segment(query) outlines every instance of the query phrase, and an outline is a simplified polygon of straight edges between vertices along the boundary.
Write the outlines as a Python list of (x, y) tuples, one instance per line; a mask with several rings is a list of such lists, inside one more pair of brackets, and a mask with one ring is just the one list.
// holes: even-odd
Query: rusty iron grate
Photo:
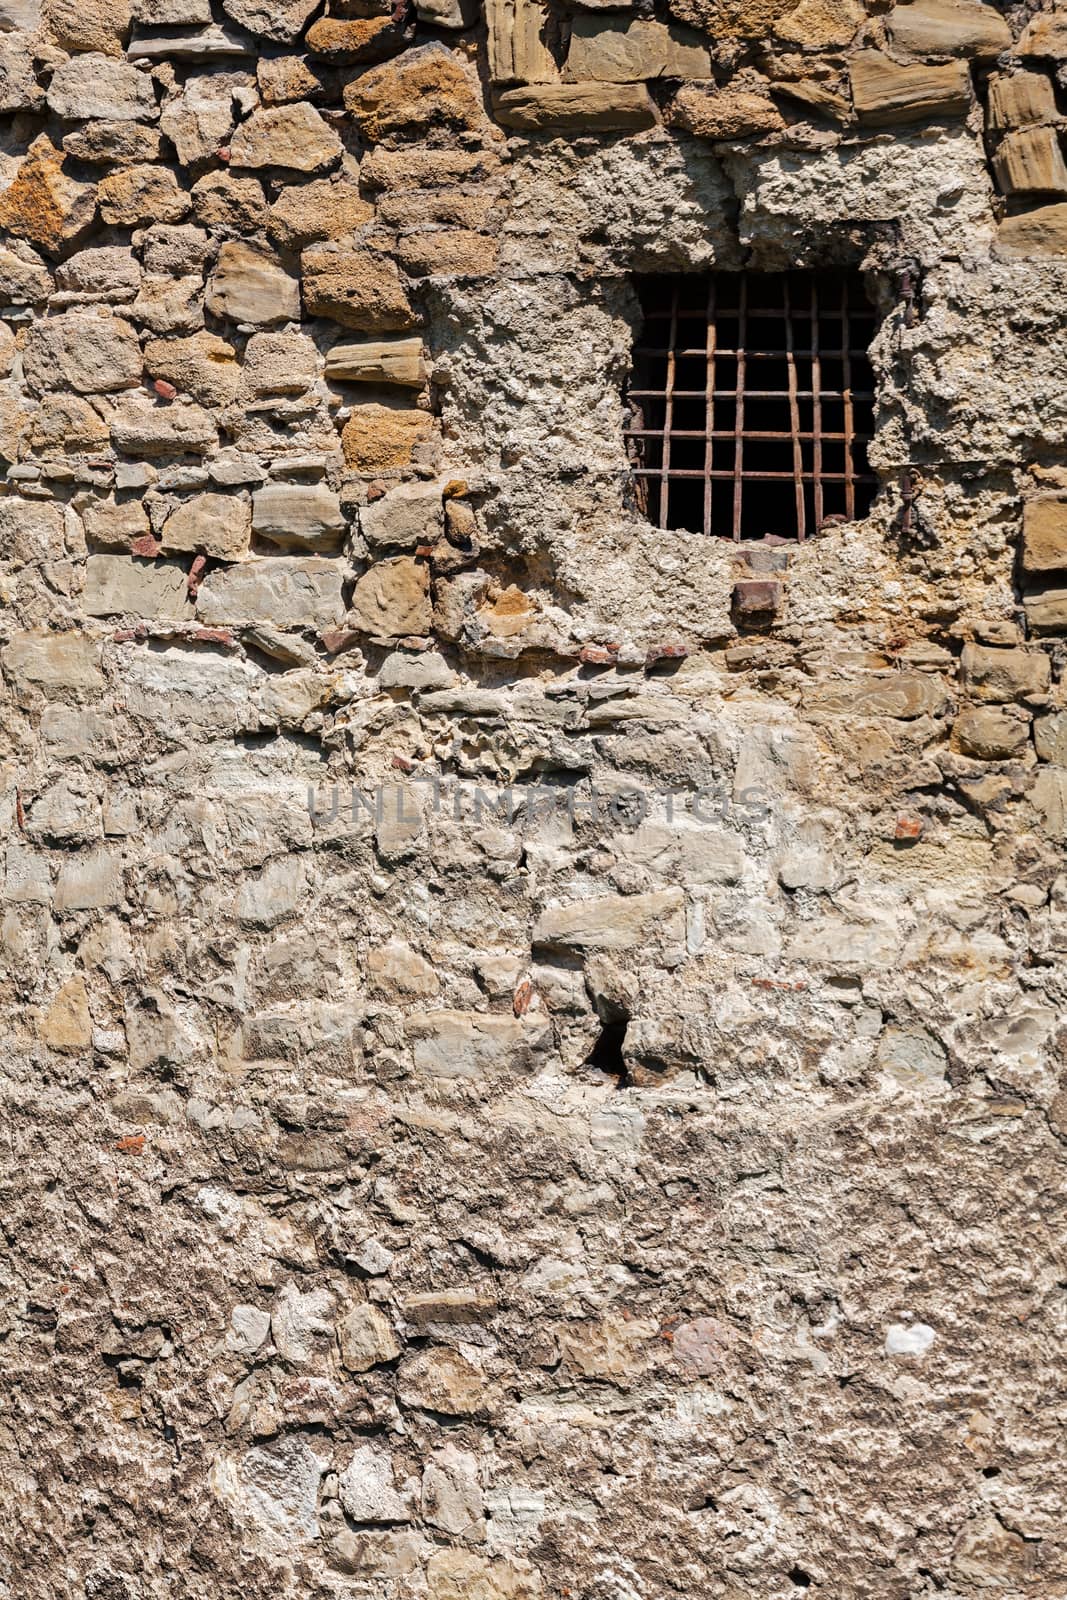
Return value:
[(626, 432), (639, 504), (654, 525), (742, 539), (781, 538), (802, 540), (828, 523), (865, 516), (878, 484), (868, 465), (867, 445), (873, 434), (874, 377), (868, 354), (877, 320), (857, 272), (780, 273), (642, 277), (637, 284), (644, 315), (628, 397), (630, 412)]

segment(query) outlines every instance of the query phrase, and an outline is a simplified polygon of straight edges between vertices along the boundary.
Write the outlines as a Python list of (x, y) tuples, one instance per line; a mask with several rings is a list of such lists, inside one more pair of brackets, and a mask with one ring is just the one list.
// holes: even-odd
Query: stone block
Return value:
[(996, 73), (991, 76), (988, 83), (987, 125), (991, 130), (1000, 131), (1056, 121), (1057, 108), (1051, 79), (1044, 73), (1029, 71), (1019, 71), (1014, 73)]
[(528, 131), (551, 131), (563, 133), (631, 132), (654, 126), (659, 120), (656, 108), (645, 85), (579, 84), (557, 84), (513, 89), (494, 94), (493, 103), (496, 120), (506, 126)]
[(970, 107), (972, 95), (969, 73), (964, 62), (954, 62), (935, 66), (899, 64), (879, 51), (867, 48), (853, 57), (850, 72), (855, 109), (862, 122), (880, 126), (964, 115)]
[(360, 529), (370, 546), (376, 548), (393, 547), (401, 549), (413, 549), (420, 545), (433, 544), (444, 532), (444, 511), (441, 487), (438, 483), (417, 482), (398, 486), (380, 499), (364, 506), (360, 513)]
[(242, 375), (234, 346), (213, 333), (201, 331), (184, 338), (150, 340), (144, 348), (144, 369), (152, 376), (169, 382), (180, 391), (185, 391), (203, 406), (224, 406), (234, 399), (241, 385)]
[(62, 559), (64, 552), (64, 518), (62, 506), (52, 502), (31, 500), (12, 495), (0, 498), (0, 548), (5, 562), (33, 565)]
[(31, 687), (39, 689), (50, 698), (65, 691), (98, 691), (104, 688), (104, 679), (100, 668), (101, 644), (79, 633), (27, 633), (17, 634), (0, 654), (5, 675), (17, 689)]
[(1015, 706), (983, 706), (964, 710), (953, 725), (953, 742), (963, 754), (982, 760), (1002, 760), (1018, 757), (1026, 750), (1029, 741), (1030, 717), (1022, 708)]
[(732, 601), (734, 611), (741, 616), (760, 616), (775, 612), (781, 603), (782, 595), (782, 585), (773, 579), (745, 579), (736, 583), (733, 588)]
[(353, 629), (383, 638), (426, 635), (431, 625), (432, 613), (429, 591), (429, 572), (425, 565), (405, 556), (375, 563), (357, 582), (346, 622)]
[(402, 1404), (452, 1417), (474, 1416), (487, 1410), (490, 1399), (490, 1388), (482, 1373), (460, 1353), (446, 1348), (427, 1348), (406, 1357), (398, 1372), (397, 1391)]
[(229, 74), (207, 74), (189, 77), (180, 95), (168, 100), (163, 109), (160, 122), (161, 130), (174, 146), (179, 162), (186, 166), (211, 160), (219, 149), (228, 145), (234, 128), (234, 81)]
[(40, 1037), (49, 1048), (66, 1053), (79, 1053), (88, 1049), (92, 1041), (92, 1024), (84, 978), (79, 974), (69, 979), (62, 985), (42, 1016), (39, 1026)]
[(533, 933), (534, 947), (580, 952), (630, 950), (641, 947), (655, 938), (664, 938), (672, 943), (685, 942), (685, 897), (681, 888), (673, 887), (661, 891), (627, 896), (611, 895), (545, 909), (538, 918)]
[(1022, 259), (1067, 254), (1067, 203), (1056, 203), (1006, 218), (999, 225), (994, 248), (994, 254), (1003, 259)]
[(1034, 725), (1035, 746), (1040, 759), (1067, 768), (1067, 712), (1060, 711), (1036, 718)]
[(328, 16), (318, 19), (309, 30), (306, 39), (306, 47), (311, 54), (338, 65), (366, 65), (387, 60), (403, 51), (412, 41), (412, 30), (404, 15), (397, 19), (388, 14), (383, 16), (359, 16), (348, 18)]
[(81, 852), (62, 864), (57, 875), (54, 903), (57, 912), (92, 910), (119, 905), (124, 897), (124, 879), (121, 855), (105, 846), (90, 851)]
[(89, 616), (131, 616), (144, 619), (178, 620), (192, 615), (192, 605), (188, 597), (186, 573), (178, 566), (122, 555), (99, 554), (89, 556), (85, 565), (84, 608)]
[(217, 430), (211, 418), (199, 405), (189, 402), (159, 403), (139, 393), (122, 396), (112, 410), (110, 422), (112, 443), (116, 449), (133, 456), (202, 454), (217, 443)]
[(235, 168), (280, 168), (309, 174), (326, 170), (337, 163), (342, 153), (341, 139), (314, 107), (304, 102), (277, 107), (259, 109), (237, 127), (230, 144), (230, 165)]
[(224, 560), (239, 560), (249, 552), (251, 528), (251, 510), (247, 499), (243, 496), (203, 493), (184, 501), (166, 520), (162, 534), (162, 549), (164, 553), (179, 552), (201, 553), (209, 557)]
[(795, 9), (777, 20), (774, 31), (776, 39), (788, 45), (798, 46), (807, 52), (843, 48), (851, 43), (866, 14), (855, 0), (801, 0)]
[(129, 29), (131, 18), (131, 0), (42, 0), (40, 10), (46, 36), (63, 50), (70, 52), (101, 52), (108, 56), (121, 56), (124, 39)]
[(1067, 11), (1058, 9), (1049, 11), (1042, 11), (1033, 16), (1021, 36), (1016, 50), (1020, 56), (1045, 58), (1055, 61), (1067, 59)]
[(96, 185), (78, 182), (62, 171), (63, 156), (43, 133), (31, 145), (9, 185), (0, 196), (0, 227), (15, 237), (28, 240), (49, 254), (56, 255), (80, 237), (92, 224), (96, 215), (97, 192)]
[(707, 42), (695, 33), (654, 20), (578, 15), (573, 22), (570, 46), (563, 75), (570, 82), (642, 83), (648, 80), (663, 77), (697, 80), (711, 78), (710, 52)]
[(992, 59), (1012, 45), (1012, 34), (1007, 22), (995, 7), (980, 0), (910, 0), (910, 3), (894, 5), (886, 19), (886, 28), (891, 45), (896, 49), (916, 56), (972, 56), (978, 59)]
[(488, 34), (488, 60), (491, 80), (495, 83), (533, 83), (558, 81), (559, 74), (554, 57), (545, 40), (549, 18), (547, 7), (538, 0), (485, 0), (485, 15)]
[(685, 85), (676, 94), (666, 113), (666, 119), (671, 126), (681, 128), (697, 137), (713, 140), (728, 140), (744, 138), (780, 129), (785, 125), (782, 115), (768, 96), (746, 90)]
[(57, 117), (78, 120), (101, 119), (115, 121), (155, 121), (159, 115), (152, 79), (135, 67), (104, 54), (90, 53), (74, 56), (59, 66), (52, 76), (47, 97), (49, 110)]
[(334, 344), (326, 353), (325, 366), (326, 376), (334, 381), (417, 388), (425, 386), (427, 374), (421, 337), (384, 340)]
[(374, 208), (361, 195), (357, 184), (337, 174), (331, 179), (320, 179), (307, 184), (290, 186), (284, 189), (270, 209), (267, 225), (271, 235), (284, 249), (299, 250), (312, 243), (327, 240), (340, 240), (355, 233), (374, 217)]
[(94, 545), (109, 549), (128, 549), (132, 542), (149, 534), (150, 527), (147, 515), (140, 501), (136, 499), (118, 502), (113, 499), (94, 499), (85, 508), (82, 514), (87, 539)]
[(411, 1494), (398, 1489), (395, 1477), (393, 1458), (390, 1452), (372, 1443), (357, 1446), (348, 1465), (338, 1476), (338, 1496), (348, 1517), (357, 1523), (397, 1523), (411, 1520)]
[(81, 250), (56, 269), (56, 288), (60, 293), (92, 299), (119, 301), (133, 299), (137, 294), (141, 280), (140, 266), (130, 248), (113, 246)]
[(211, 62), (233, 60), (254, 55), (256, 49), (247, 36), (227, 27), (212, 24), (202, 28), (161, 30), (145, 34), (135, 33), (127, 52), (130, 60), (162, 61), (175, 60), (206, 64)]
[(325, 628), (337, 625), (343, 618), (342, 580), (348, 573), (341, 563), (322, 557), (268, 557), (251, 559), (239, 565), (210, 573), (201, 584), (197, 596), (197, 619), (212, 626), (244, 622), (269, 622), (281, 627)]
[(110, 168), (149, 164), (160, 160), (162, 155), (162, 141), (159, 127), (133, 122), (94, 121), (85, 123), (64, 136), (62, 148), (65, 154), (78, 161)]
[(1067, 571), (1067, 498), (1049, 496), (1036, 498), (1027, 502), (1024, 508), (1022, 566), (1027, 573)]
[(284, 548), (318, 551), (336, 551), (342, 546), (346, 529), (338, 495), (325, 484), (303, 485), (272, 483), (258, 490), (253, 497), (252, 525), (255, 533)]
[(456, 277), (482, 277), (492, 275), (496, 270), (499, 251), (498, 240), (485, 234), (465, 229), (456, 228), (418, 232), (402, 236), (397, 247), (397, 257), (404, 270), (413, 277), (439, 276)]
[(1030, 591), (1023, 596), (1024, 607), (1028, 623), (1035, 631), (1052, 633), (1067, 632), (1067, 586)]
[(101, 218), (106, 223), (125, 228), (147, 227), (153, 224), (179, 223), (186, 217), (190, 208), (189, 196), (171, 169), (152, 165), (135, 165), (111, 173), (101, 181), (97, 194)]
[(291, 44), (299, 39), (308, 22), (318, 8), (321, 0), (222, 0), (222, 10), (229, 19), (258, 37), (280, 44)]
[(1049, 657), (1041, 650), (1035, 650), (988, 647), (968, 642), (962, 653), (962, 683), (968, 695), (981, 701), (1000, 702), (1044, 693), (1049, 689), (1051, 668)]
[(342, 1318), (338, 1327), (338, 1342), (343, 1366), (349, 1371), (359, 1373), (371, 1370), (374, 1366), (394, 1360), (400, 1353), (401, 1347), (386, 1316), (376, 1305), (362, 1303), (354, 1306)]
[(994, 171), (1001, 193), (1067, 193), (1067, 170), (1057, 132), (1053, 127), (1032, 127), (1008, 133), (1000, 143), (993, 157)]
[(375, 251), (346, 249), (338, 246), (320, 245), (304, 251), (301, 262), (304, 303), (309, 316), (322, 316), (365, 333), (384, 333), (407, 330), (416, 324), (416, 320), (394, 260)]
[(803, 691), (803, 704), (807, 710), (862, 717), (911, 719), (923, 716), (938, 715), (947, 708), (948, 698), (944, 683), (934, 674), (904, 671), (858, 673), (846, 678), (818, 683)]
[(52, 289), (52, 278), (44, 264), (27, 245), (19, 245), (17, 252), (7, 249), (0, 249), (0, 297), (5, 305), (36, 305), (47, 299)]
[(409, 465), (415, 445), (431, 433), (433, 418), (425, 411), (396, 409), (376, 404), (356, 406), (342, 432), (342, 446), (347, 465), (357, 472), (376, 472)]
[(287, 273), (276, 256), (265, 250), (241, 241), (223, 243), (205, 295), (205, 307), (212, 314), (242, 324), (264, 326), (300, 320), (300, 287), (298, 281)]
[(359, 75), (344, 91), (344, 102), (366, 140), (374, 143), (394, 133), (410, 138), (440, 128), (471, 132), (484, 131), (485, 119), (480, 88), (473, 70), (443, 44), (433, 43), (406, 52), (398, 61), (390, 62)]
[(36, 322), (29, 331), (24, 350), (24, 370), (27, 383), (36, 394), (68, 388), (83, 394), (102, 394), (128, 389), (140, 384), (143, 368), (140, 343), (134, 328), (126, 320), (93, 310), (74, 311)]

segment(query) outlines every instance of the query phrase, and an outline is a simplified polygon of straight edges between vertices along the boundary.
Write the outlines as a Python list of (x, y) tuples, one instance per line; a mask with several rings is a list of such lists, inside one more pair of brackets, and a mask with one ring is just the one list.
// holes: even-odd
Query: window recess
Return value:
[(770, 538), (804, 540), (828, 524), (865, 516), (878, 486), (866, 454), (873, 431), (874, 378), (868, 354), (877, 321), (858, 273), (793, 271), (777, 274), (725, 274), (645, 277), (636, 282), (644, 314), (628, 394), (627, 442), (640, 508), (656, 527), (682, 529), (740, 540)]

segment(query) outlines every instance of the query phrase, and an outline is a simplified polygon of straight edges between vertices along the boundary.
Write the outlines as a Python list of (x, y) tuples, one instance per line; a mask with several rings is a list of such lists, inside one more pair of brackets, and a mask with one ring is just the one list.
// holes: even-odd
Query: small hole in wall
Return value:
[(982, 1474), (983, 1478), (990, 1479), (996, 1478), (1000, 1476), (1000, 1469), (995, 1466), (987, 1466), (982, 1469)]
[(789, 1577), (791, 1581), (795, 1586), (803, 1588), (809, 1587), (812, 1581), (810, 1575), (798, 1566), (796, 1566), (789, 1572)]
[(626, 1071), (623, 1049), (627, 1027), (627, 1020), (604, 1022), (598, 1038), (583, 1064), (622, 1080)]

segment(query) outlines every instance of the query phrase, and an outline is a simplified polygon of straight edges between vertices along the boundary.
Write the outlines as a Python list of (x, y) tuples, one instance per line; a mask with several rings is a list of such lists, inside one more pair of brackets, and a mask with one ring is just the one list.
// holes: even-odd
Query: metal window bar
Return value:
[(874, 328), (874, 316), (857, 275), (792, 273), (773, 276), (712, 274), (706, 279), (674, 277), (643, 280), (644, 332), (637, 346), (627, 435), (639, 505), (664, 529), (672, 527), (742, 539), (767, 536), (803, 540), (833, 516), (850, 520), (867, 512), (878, 484), (866, 461), (875, 384), (865, 342)]

